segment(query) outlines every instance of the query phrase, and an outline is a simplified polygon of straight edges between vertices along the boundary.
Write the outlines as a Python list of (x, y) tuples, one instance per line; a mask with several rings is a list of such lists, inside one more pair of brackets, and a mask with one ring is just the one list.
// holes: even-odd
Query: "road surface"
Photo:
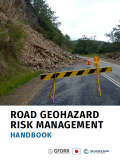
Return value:
[[(53, 80), (49, 80), (46, 85), (42, 88), (32, 101), (29, 104), (29, 105), (120, 105), (120, 66), (110, 63), (108, 63), (104, 61), (100, 61), (100, 67), (105, 67), (112, 66), (113, 71), (108, 73), (99, 74), (100, 85), (101, 89), (101, 98), (99, 92), (96, 91), (96, 88), (97, 78), (96, 74), (83, 76), (64, 78), (60, 79), (56, 79), (55, 90), (55, 100), (54, 104), (53, 103), (51, 98), (49, 98), (50, 91), (52, 86)], [(78, 70), (82, 69), (95, 68), (93, 58), (90, 58), (91, 62), (91, 65), (87, 65), (87, 63), (84, 63), (76, 66), (70, 67), (65, 68), (57, 71), (67, 71)]]

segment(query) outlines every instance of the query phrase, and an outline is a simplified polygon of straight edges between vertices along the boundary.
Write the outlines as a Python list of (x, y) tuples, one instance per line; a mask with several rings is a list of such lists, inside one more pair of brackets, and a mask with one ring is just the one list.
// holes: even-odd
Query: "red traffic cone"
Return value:
[(88, 65), (91, 65), (89, 56), (88, 59)]

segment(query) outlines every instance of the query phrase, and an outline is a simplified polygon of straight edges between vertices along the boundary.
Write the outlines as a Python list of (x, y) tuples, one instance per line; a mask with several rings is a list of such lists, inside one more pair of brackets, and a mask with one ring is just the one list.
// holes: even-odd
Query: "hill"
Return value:
[(32, 77), (38, 75), (41, 71), (45, 71), (50, 72), (52, 69), (65, 67), (69, 65), (73, 65), (84, 61), (71, 53), (63, 49), (58, 45), (49, 39), (44, 36), (41, 32), (44, 31), (40, 25), (40, 19), (36, 15), (33, 6), (26, 0), (15, 0), (7, 1), (1, 0), (0, 3), (0, 91), (0, 96), (6, 93), (30, 79)]

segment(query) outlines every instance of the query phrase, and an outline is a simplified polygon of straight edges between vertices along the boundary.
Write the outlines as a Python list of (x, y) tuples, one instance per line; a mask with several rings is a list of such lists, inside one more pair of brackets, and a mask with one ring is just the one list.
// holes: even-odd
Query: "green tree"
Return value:
[(88, 49), (89, 46), (90, 48), (91, 41), (87, 36), (83, 35), (83, 37), (78, 39), (77, 48), (80, 48), (78, 49), (79, 51), (80, 52), (86, 55), (88, 53), (87, 49)]
[(111, 43), (111, 47), (113, 52), (120, 51), (120, 25), (117, 25), (117, 26), (113, 28), (113, 30), (109, 33), (107, 34), (106, 32), (105, 36), (109, 38), (109, 40)]
[(64, 37), (64, 43), (66, 46), (68, 51), (72, 52), (73, 50), (73, 45), (74, 45), (71, 40), (69, 35), (67, 33)]
[[(36, 14), (39, 20), (40, 26), (42, 27), (42, 31), (41, 29), (38, 29), (38, 31), (43, 33), (44, 34), (46, 38), (48, 38), (52, 40), (57, 44), (61, 46), (66, 46), (64, 47), (62, 48), (69, 50), (67, 51), (72, 51), (73, 45), (73, 44), (70, 39), (69, 35), (63, 35), (61, 31), (59, 29), (60, 24), (61, 26), (61, 22), (58, 21), (58, 17), (56, 16), (56, 12), (52, 11), (52, 10), (46, 2), (45, 0), (32, 0), (30, 1), (32, 5), (34, 8)], [(30, 0), (26, 0), (28, 1)]]
[(54, 14), (57, 12), (52, 11), (48, 4), (47, 4), (45, 0), (32, 0), (31, 3), (33, 6), (36, 14), (39, 20), (40, 26), (43, 28), (42, 33), (48, 38), (52, 40), (56, 39), (55, 40), (55, 42), (58, 40), (56, 40), (58, 37), (58, 28), (61, 24), (60, 21), (59, 23), (57, 19), (59, 18)]

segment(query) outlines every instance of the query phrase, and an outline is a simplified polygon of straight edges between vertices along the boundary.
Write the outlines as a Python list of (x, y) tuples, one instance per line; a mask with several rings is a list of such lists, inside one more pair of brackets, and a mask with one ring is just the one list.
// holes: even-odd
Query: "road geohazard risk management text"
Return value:
[[(38, 111), (40, 112), (32, 111), (11, 111), (11, 127), (10, 138), (52, 138), (52, 129), (96, 129), (98, 128), (102, 130), (104, 121), (103, 121), (99, 119), (99, 112), (97, 111)], [(42, 129), (47, 130), (47, 133), (45, 130), (44, 133)], [(30, 131), (26, 132), (26, 129)], [(20, 131), (23, 130), (22, 132)], [(37, 129), (37, 133), (36, 131)]]
[[(98, 120), (94, 121), (82, 120), (85, 118), (93, 118), (95, 119), (99, 117), (99, 112), (97, 111), (85, 111), (87, 112), (81, 111), (45, 111), (41, 111), (39, 115), (40, 119), (41, 117), (40, 121), (36, 121), (35, 126), (35, 128), (49, 128), (49, 129), (52, 128), (64, 128), (68, 129), (73, 128), (102, 128), (102, 125), (104, 121)], [(22, 111), (15, 112), (17, 111), (11, 111), (11, 118), (13, 119), (18, 118), (22, 119), (21, 118), (24, 120), (17, 121), (13, 120), (11, 122), (11, 128), (13, 129), (17, 129), (21, 128), (23, 129), (28, 128), (26, 129), (33, 128), (33, 121), (27, 121), (24, 119), (29, 118), (33, 118), (32, 119), (37, 117), (37, 112), (33, 111), (30, 112), (30, 113), (27, 111), (24, 112)], [(55, 120), (55, 121), (51, 121), (47, 120), (48, 121), (42, 120), (46, 118), (48, 119), (55, 118)], [(67, 119), (66, 121), (60, 120), (58, 121), (57, 119), (60, 118), (65, 118)], [(71, 118), (75, 121), (67, 120)], [(77, 120), (76, 122), (75, 120), (76, 118)]]

